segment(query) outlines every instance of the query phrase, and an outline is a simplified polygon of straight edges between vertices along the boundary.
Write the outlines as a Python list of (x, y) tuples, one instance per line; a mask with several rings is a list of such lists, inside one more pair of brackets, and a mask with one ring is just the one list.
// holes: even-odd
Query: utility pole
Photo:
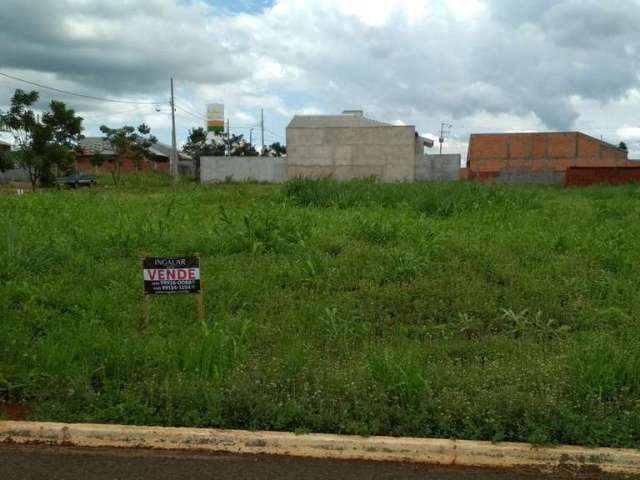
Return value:
[[(449, 134), (449, 129), (453, 128), (451, 124), (443, 123), (441, 123), (441, 130), (439, 139), (440, 149), (439, 154), (442, 155), (443, 144), (445, 139), (445, 134)], [(447, 131), (445, 133), (445, 129), (446, 127)]]
[(250, 128), (249, 130), (250, 134), (250, 138), (249, 140), (250, 146), (254, 145), (252, 143), (252, 133), (254, 128)]
[(177, 179), (178, 165), (177, 146), (176, 137), (175, 114), (174, 91), (174, 83), (172, 77), (170, 82), (171, 90), (171, 107), (172, 129), (172, 147), (170, 159), (170, 172), (176, 181)]
[(229, 118), (227, 118), (226, 123), (226, 127), (227, 135), (226, 133), (227, 141), (227, 156), (230, 156), (231, 154), (230, 132), (230, 125)]
[(262, 108), (261, 109), (261, 145), (262, 145), (260, 154), (262, 155), (263, 154), (265, 150), (264, 135), (264, 112)]

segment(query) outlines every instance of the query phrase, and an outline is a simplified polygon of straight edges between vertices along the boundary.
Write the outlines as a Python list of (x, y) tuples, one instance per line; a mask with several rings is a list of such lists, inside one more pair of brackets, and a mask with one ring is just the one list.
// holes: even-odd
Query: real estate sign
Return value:
[(160, 295), (183, 294), (199, 294), (201, 289), (200, 272), (200, 266), (199, 257), (193, 257), (148, 257), (143, 259), (143, 267), (144, 291), (145, 295), (162, 294)]
[(207, 104), (207, 132), (222, 133), (224, 130), (224, 104), (217, 103)]

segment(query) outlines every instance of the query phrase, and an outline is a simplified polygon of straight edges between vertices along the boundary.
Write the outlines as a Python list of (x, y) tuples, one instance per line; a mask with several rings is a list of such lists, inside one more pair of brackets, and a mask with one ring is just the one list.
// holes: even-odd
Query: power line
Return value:
[[(90, 118), (110, 116), (114, 116), (132, 113), (139, 112), (141, 112), (141, 107), (137, 107), (137, 108), (131, 110), (121, 111), (114, 111), (116, 112), (111, 111), (96, 113), (91, 113), (88, 115), (82, 115), (82, 119)], [(82, 112), (77, 112), (80, 113)]]
[(284, 135), (280, 134), (276, 134), (276, 133), (270, 130), (265, 128), (265, 131), (271, 135), (272, 137), (277, 139), (280, 140), (285, 138)]
[[(185, 103), (180, 106), (176, 104), (183, 112), (188, 113), (201, 119), (206, 120), (206, 117), (203, 115), (194, 111), (190, 106), (188, 107), (184, 105), (188, 103), (189, 102), (184, 101)], [(182, 102), (182, 100), (178, 97), (175, 98)]]
[(146, 105), (157, 105), (165, 102), (146, 102), (99, 97), (80, 93), (71, 92), (31, 81), (25, 79), (0, 72), (0, 76), (2, 76), (17, 81), (66, 95), (104, 102), (111, 103)]
[(179, 110), (180, 110), (184, 113), (198, 120), (202, 121), (206, 121), (206, 117), (195, 114), (178, 104), (175, 104), (175, 107)]

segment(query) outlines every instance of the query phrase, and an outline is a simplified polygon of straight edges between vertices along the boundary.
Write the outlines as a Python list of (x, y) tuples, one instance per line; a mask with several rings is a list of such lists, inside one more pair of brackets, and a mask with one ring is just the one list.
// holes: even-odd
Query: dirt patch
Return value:
[(29, 405), (13, 403), (0, 402), (0, 419), (16, 421), (21, 421), (28, 420), (32, 413), (32, 409)]

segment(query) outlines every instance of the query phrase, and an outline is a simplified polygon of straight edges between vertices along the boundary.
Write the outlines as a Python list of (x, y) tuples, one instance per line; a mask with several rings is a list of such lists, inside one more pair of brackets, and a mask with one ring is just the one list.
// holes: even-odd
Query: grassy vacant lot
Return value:
[[(297, 181), (284, 186), (228, 185), (209, 187), (132, 178), (123, 187), (0, 197), (0, 400), (30, 403), (35, 419), (445, 437), (640, 447), (640, 241), (640, 187), (574, 189), (495, 187), (466, 184), (432, 185), (391, 185)], [(193, 297), (154, 298), (150, 325), (141, 332), (141, 256), (143, 252), (157, 255), (202, 254), (207, 322), (196, 322)]]

